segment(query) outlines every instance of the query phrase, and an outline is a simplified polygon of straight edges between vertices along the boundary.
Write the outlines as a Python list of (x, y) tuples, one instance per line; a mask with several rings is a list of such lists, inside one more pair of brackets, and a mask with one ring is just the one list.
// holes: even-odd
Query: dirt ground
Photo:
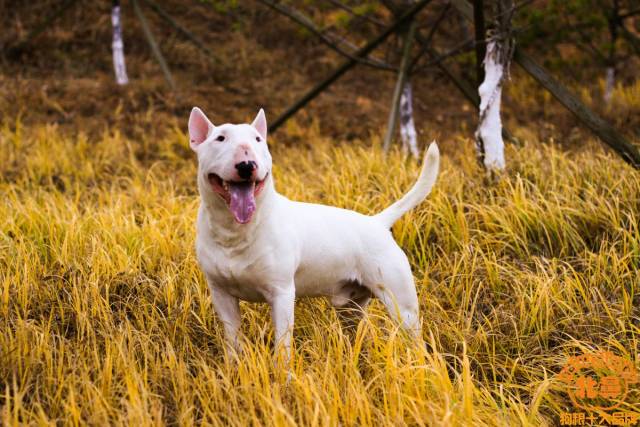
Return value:
[[(123, 1), (123, 25), (126, 61), (130, 84), (124, 87), (115, 85), (111, 57), (110, 2), (78, 2), (46, 31), (32, 41), (17, 59), (4, 54), (0, 76), (0, 112), (4, 122), (11, 124), (18, 116), (26, 124), (47, 123), (91, 134), (118, 131), (134, 137), (149, 137), (174, 126), (184, 129), (189, 110), (194, 104), (203, 108), (216, 123), (248, 120), (262, 106), (271, 120), (344, 60), (290, 21), (263, 6), (250, 2), (234, 7), (219, 6), (225, 3), (164, 1), (162, 5), (174, 18), (203, 40), (216, 56), (208, 56), (171, 28), (148, 7), (142, 8), (157, 38), (177, 83), (176, 91), (170, 90), (146, 42), (131, 3)], [(293, 118), (294, 126), (318, 126), (322, 134), (340, 141), (360, 140), (384, 131), (395, 78), (393, 73), (358, 65)], [(503, 120), (519, 137), (579, 146), (592, 137), (549, 94), (543, 91), (515, 65), (504, 97)], [(477, 118), (475, 110), (436, 66), (418, 71), (413, 77), (416, 121), (421, 142), (426, 143), (432, 139), (455, 142), (457, 135), (472, 136)], [(596, 67), (585, 68), (575, 61), (575, 65), (567, 64), (556, 77), (570, 86), (632, 139), (637, 139), (640, 106), (626, 99), (623, 92), (640, 90), (633, 82), (635, 70), (621, 70), (621, 95), (606, 109), (599, 100), (602, 83), (597, 77), (605, 74)], [(50, 1), (28, 3), (5, 1), (0, 4), (6, 12), (1, 19), (5, 29), (0, 36), (0, 45), (6, 53), (60, 3)], [(470, 29), (460, 27), (460, 19), (452, 11), (433, 41), (443, 51), (459, 42)], [(446, 62), (461, 77), (473, 80), (473, 56), (470, 52)], [(376, 50), (375, 54), (397, 64), (392, 41)], [(305, 143), (304, 132), (280, 132), (278, 137), (296, 144)], [(441, 2), (436, 2), (420, 16), (425, 28), (433, 18)], [(361, 44), (377, 31), (370, 30), (351, 33), (353, 42)], [(542, 63), (553, 63), (554, 58), (544, 57), (536, 45), (526, 47)]]

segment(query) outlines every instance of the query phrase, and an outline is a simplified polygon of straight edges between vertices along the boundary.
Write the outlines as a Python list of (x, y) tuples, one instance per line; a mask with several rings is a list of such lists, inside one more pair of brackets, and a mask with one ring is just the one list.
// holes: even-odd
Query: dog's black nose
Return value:
[(238, 172), (238, 175), (243, 179), (249, 179), (257, 168), (257, 165), (255, 161), (244, 161), (234, 165)]

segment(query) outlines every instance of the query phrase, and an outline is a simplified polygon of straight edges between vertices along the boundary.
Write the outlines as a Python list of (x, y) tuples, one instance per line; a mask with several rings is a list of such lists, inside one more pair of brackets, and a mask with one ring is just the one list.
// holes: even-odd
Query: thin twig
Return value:
[(584, 46), (590, 50), (594, 56), (604, 63), (608, 62), (605, 56), (592, 42), (590, 38), (581, 30), (576, 31), (580, 37), (580, 41)]
[[(224, 64), (219, 60), (214, 52), (197, 36), (173, 19), (170, 14), (163, 9), (153, 0), (143, 0), (146, 4), (152, 8), (154, 12), (158, 15), (177, 31), (190, 41), (205, 54), (206, 59), (214, 66), (222, 66), (224, 69)], [(246, 89), (232, 86), (223, 76), (230, 74), (227, 72), (223, 72), (219, 73), (212, 73), (210, 76), (213, 81), (222, 86), (228, 91), (232, 93), (246, 96), (251, 92)]]
[(637, 55), (640, 55), (640, 38), (628, 30), (625, 25), (623, 25), (619, 28), (622, 30), (622, 34), (625, 39), (626, 39), (628, 44), (630, 45)]
[(638, 8), (619, 15), (618, 18), (622, 20), (632, 17), (636, 15), (640, 14), (640, 8)]
[(148, 43), (155, 58), (161, 67), (163, 74), (171, 89), (175, 89), (175, 83), (168, 66), (156, 41), (146, 19), (141, 10), (137, 0), (132, 0), (134, 11), (139, 20)]
[(337, 0), (327, 0), (332, 4), (346, 11), (353, 16), (359, 19), (362, 19), (380, 27), (384, 27), (385, 23), (374, 18), (369, 15), (361, 14), (357, 13), (353, 8)]
[[(434, 65), (437, 65), (441, 62), (447, 59), (469, 51), (475, 48), (475, 40), (471, 38), (459, 44), (455, 47), (444, 53), (432, 58), (428, 61), (418, 67), (410, 69), (412, 74)], [(430, 53), (430, 46), (427, 45), (421, 49), (419, 56)], [(414, 59), (414, 64), (416, 63), (418, 58)]]
[(339, 46), (329, 37), (322, 31), (316, 27), (312, 20), (303, 14), (276, 1), (270, 0), (257, 0), (261, 3), (273, 9), (297, 23), (305, 28), (321, 40), (326, 45), (339, 54), (363, 64), (388, 71), (395, 71), (396, 68), (378, 59), (362, 58), (355, 56), (350, 52), (346, 51)]
[(386, 134), (385, 135), (383, 143), (383, 147), (384, 153), (388, 151), (391, 145), (396, 126), (400, 98), (406, 81), (407, 81), (410, 62), (411, 47), (415, 36), (416, 26), (417, 25), (415, 19), (411, 21), (409, 28), (404, 35), (402, 56), (400, 68), (398, 72), (398, 76), (392, 99), (391, 108), (389, 115)]
[[(269, 130), (271, 133), (297, 112), (336, 81), (336, 80), (359, 62), (348, 57), (343, 63), (324, 79), (313, 87), (294, 103), (289, 107), (270, 125)], [(381, 33), (371, 40), (364, 46), (353, 54), (357, 57), (365, 57), (388, 38), (392, 34), (396, 32), (399, 28), (403, 26), (427, 5), (433, 0), (419, 0), (411, 7), (390, 25), (384, 29)]]
[(513, 17), (516, 11), (538, 0), (524, 0), (520, 2), (494, 15), (494, 19), (499, 19), (506, 15)]
[[(431, 58), (433, 58), (434, 63), (451, 81), (460, 91), (463, 96), (472, 104), (475, 109), (479, 109), (480, 101), (479, 95), (471, 83), (468, 82), (462, 78), (456, 76), (451, 69), (437, 59), (445, 55), (440, 53), (432, 47), (427, 47), (427, 52)], [(418, 35), (417, 40), (422, 43)]]
[(193, 43), (197, 47), (205, 53), (206, 53), (209, 59), (217, 63), (214, 52), (210, 49), (195, 35), (173, 19), (170, 14), (163, 9), (153, 0), (142, 0), (150, 7), (163, 19), (172, 27)]
[[(451, 6), (448, 1), (445, 7), (441, 11), (433, 25), (430, 27), (429, 32), (426, 37), (424, 44), (430, 46), (436, 31), (444, 19)], [(423, 49), (414, 59), (411, 63), (409, 67), (409, 74), (417, 64), (421, 57), (426, 53)]]
[(448, 1), (445, 6), (441, 11), (433, 25), (431, 27), (426, 37), (426, 44), (430, 44), (434, 36), (436, 31), (446, 16), (447, 12), (451, 9), (451, 5)]

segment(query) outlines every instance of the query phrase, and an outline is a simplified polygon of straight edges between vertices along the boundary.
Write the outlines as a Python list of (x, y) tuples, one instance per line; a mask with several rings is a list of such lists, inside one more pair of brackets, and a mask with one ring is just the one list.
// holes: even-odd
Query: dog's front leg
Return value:
[(215, 286), (209, 280), (209, 287), (212, 295), (212, 299), (215, 311), (218, 316), (223, 323), (224, 327), (226, 343), (229, 348), (239, 353), (241, 350), (239, 338), (239, 333), (241, 317), (238, 299), (230, 295), (224, 290)]
[(295, 286), (293, 282), (285, 287), (279, 288), (277, 292), (272, 295), (270, 303), (275, 334), (274, 333), (275, 340), (276, 356), (278, 359), (283, 356), (284, 365), (288, 366), (291, 356), (291, 341), (293, 332), (294, 318), (295, 292)]

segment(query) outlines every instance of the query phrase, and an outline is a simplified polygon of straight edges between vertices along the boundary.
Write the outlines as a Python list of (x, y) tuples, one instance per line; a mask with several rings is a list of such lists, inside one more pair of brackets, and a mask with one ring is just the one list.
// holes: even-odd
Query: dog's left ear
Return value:
[(267, 137), (267, 124), (265, 114), (263, 109), (261, 108), (253, 122), (252, 125), (255, 128), (265, 141), (266, 141)]
[(189, 119), (188, 125), (190, 140), (190, 145), (193, 150), (196, 151), (198, 146), (205, 141), (213, 129), (214, 126), (202, 111), (198, 107), (194, 107), (191, 112)]

